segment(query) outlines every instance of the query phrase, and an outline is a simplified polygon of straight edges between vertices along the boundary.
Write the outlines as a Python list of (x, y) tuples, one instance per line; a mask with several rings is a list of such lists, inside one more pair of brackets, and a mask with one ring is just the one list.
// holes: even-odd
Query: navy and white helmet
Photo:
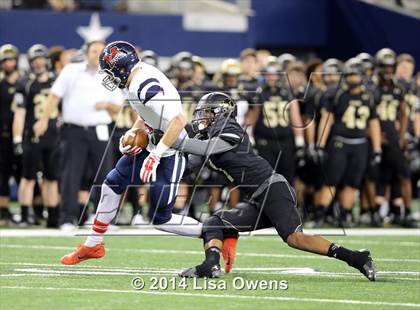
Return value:
[(99, 56), (99, 60), (101, 69), (100, 73), (107, 74), (103, 79), (102, 83), (104, 87), (111, 91), (115, 90), (116, 88), (125, 89), (127, 81), (130, 74), (135, 65), (139, 63), (140, 60), (134, 47), (134, 46), (127, 42), (123, 41), (115, 41), (107, 45)]

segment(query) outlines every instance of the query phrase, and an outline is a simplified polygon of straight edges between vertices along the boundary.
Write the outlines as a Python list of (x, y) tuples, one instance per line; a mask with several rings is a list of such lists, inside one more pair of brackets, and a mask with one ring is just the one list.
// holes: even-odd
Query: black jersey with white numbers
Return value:
[(293, 135), (292, 129), (290, 125), (290, 121), (288, 105), (292, 98), (291, 93), (288, 89), (284, 88), (264, 86), (257, 90), (256, 100), (256, 104), (261, 106), (261, 112), (254, 129), (254, 134), (256, 139), (262, 138), (265, 139), (277, 139)]
[(331, 136), (336, 135), (351, 139), (358, 138), (363, 138), (367, 137), (368, 131), (368, 124), (371, 119), (377, 118), (376, 110), (374, 104), (373, 97), (367, 90), (363, 88), (360, 94), (353, 94), (344, 86), (342, 86), (335, 96), (326, 102), (325, 107), (326, 111), (331, 112), (334, 116), (334, 122), (331, 131)]
[(381, 130), (385, 135), (388, 141), (398, 141), (398, 134), (396, 128), (396, 122), (399, 116), (401, 105), (403, 104), (405, 95), (404, 89), (398, 84), (390, 83), (392, 84), (386, 84), (378, 85), (375, 91), (374, 95), (376, 107), (377, 114), (380, 121)]
[(8, 81), (6, 77), (0, 77), (0, 133), (2, 137), (6, 137), (6, 136), (11, 138), (12, 126), (14, 114), (14, 98), (16, 91), (20, 86), (22, 84), (20, 80), (13, 84)]
[(228, 180), (236, 185), (240, 185), (244, 192), (248, 194), (253, 193), (257, 187), (273, 174), (273, 169), (267, 161), (255, 153), (252, 147), (246, 132), (233, 118), (219, 118), (211, 127), (209, 131), (209, 138), (218, 137), (232, 144), (239, 144), (233, 149), (226, 152), (210, 156), (209, 160), (209, 164), (211, 168), (224, 174)]
[[(25, 117), (24, 136), (29, 138), (33, 137), (33, 126), (41, 117), (45, 108), (46, 100), (50, 92), (54, 79), (51, 75), (46, 81), (39, 81), (35, 78), (30, 79), (23, 88), (18, 89), (15, 95), (15, 99), (17, 107), (24, 108), (26, 111)], [(57, 127), (58, 107), (53, 112), (50, 117), (47, 131), (42, 138), (47, 139), (57, 134)]]

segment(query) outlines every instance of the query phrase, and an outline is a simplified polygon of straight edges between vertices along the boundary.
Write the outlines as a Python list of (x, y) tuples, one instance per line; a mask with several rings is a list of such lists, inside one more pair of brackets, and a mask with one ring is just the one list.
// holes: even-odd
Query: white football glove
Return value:
[(120, 137), (119, 144), (119, 150), (122, 154), (130, 156), (132, 156), (136, 155), (140, 153), (142, 149), (138, 147), (129, 145), (124, 146), (123, 144), (123, 140), (126, 134), (134, 134), (131, 129), (124, 134), (124, 135)]

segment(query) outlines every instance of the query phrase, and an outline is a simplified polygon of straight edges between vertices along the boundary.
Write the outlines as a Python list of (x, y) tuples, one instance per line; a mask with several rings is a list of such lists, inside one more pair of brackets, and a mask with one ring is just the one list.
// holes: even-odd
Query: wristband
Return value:
[(170, 147), (166, 145), (161, 141), (160, 141), (156, 147), (156, 149), (152, 152), (159, 157), (163, 157), (162, 156)]

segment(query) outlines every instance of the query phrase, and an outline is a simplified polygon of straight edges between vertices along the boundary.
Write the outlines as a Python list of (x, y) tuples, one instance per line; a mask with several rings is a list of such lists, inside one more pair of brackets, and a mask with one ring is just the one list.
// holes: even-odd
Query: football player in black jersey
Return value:
[[(7, 224), (12, 218), (9, 209), (10, 198), (9, 197), (10, 193), (9, 180), (11, 176), (15, 177), (17, 183), (20, 178), (20, 155), (15, 156), (13, 147), (12, 126), (15, 107), (13, 101), (16, 90), (19, 86), (20, 75), (17, 67), (19, 55), (18, 49), (14, 46), (10, 44), (0, 45), (0, 146), (0, 225)], [(21, 154), (21, 150), (16, 150), (16, 154)]]
[(361, 183), (367, 163), (368, 148), (367, 141), (368, 131), (371, 135), (374, 154), (374, 160), (379, 161), (381, 156), (380, 128), (372, 95), (362, 83), (362, 62), (356, 58), (351, 58), (345, 63), (344, 70), (345, 81), (341, 85), (337, 93), (325, 103), (323, 113), (319, 127), (317, 144), (322, 150), (326, 147), (325, 153), (327, 158), (324, 162), (326, 177), (326, 184), (322, 188), (320, 194), (320, 202), (316, 209), (315, 220), (316, 227), (321, 226), (324, 222), (326, 211), (333, 199), (338, 186), (343, 186), (339, 198), (341, 209), (340, 224), (346, 227), (350, 226), (352, 222), (351, 210), (353, 206), (356, 193)]
[(56, 126), (58, 114), (58, 110), (54, 111), (50, 120), (46, 134), (39, 139), (34, 136), (33, 131), (33, 125), (39, 118), (43, 111), (46, 99), (48, 95), (54, 79), (53, 75), (48, 71), (48, 49), (44, 46), (40, 44), (35, 44), (28, 50), (27, 55), (31, 70), (30, 78), (23, 89), (18, 90), (15, 96), (17, 107), (14, 119), (13, 129), (13, 133), (15, 148), (22, 144), (23, 148), (22, 167), (22, 177), (19, 188), (19, 200), (22, 214), (21, 223), (28, 224), (28, 211), (33, 203), (34, 187), (36, 182), (37, 172), (42, 171), (43, 177), (44, 204), (48, 209), (48, 216), (47, 227), (58, 227), (58, 199), (57, 165), (59, 160), (58, 145), (58, 131)]
[[(304, 129), (305, 140), (307, 145), (304, 160), (299, 161), (297, 172), (298, 177), (303, 183), (303, 188), (301, 196), (301, 203), (298, 205), (301, 206), (302, 215), (305, 219), (312, 214), (318, 199), (318, 192), (322, 184), (321, 171), (319, 165), (314, 159), (316, 159), (315, 149), (316, 131), (320, 117), (320, 110), (319, 106), (321, 96), (325, 87), (322, 80), (322, 72), (323, 62), (316, 58), (309, 61), (306, 70), (306, 77), (307, 85), (302, 85), (298, 94)], [(298, 199), (299, 197), (299, 190), (297, 187)]]
[[(395, 76), (396, 80), (403, 86), (405, 95), (404, 99), (407, 105), (408, 122), (407, 131), (405, 135), (407, 142), (403, 151), (408, 155), (406, 157), (410, 158), (410, 152), (418, 143), (416, 138), (414, 124), (415, 124), (416, 108), (419, 100), (419, 88), (414, 81), (413, 77), (415, 66), (415, 60), (410, 54), (405, 53), (398, 55)], [(412, 195), (407, 193), (403, 195), (404, 205), (410, 207)], [(412, 182), (415, 188), (417, 182)], [(403, 186), (407, 186), (405, 183)]]
[[(189, 123), (191, 122), (193, 113), (199, 99), (202, 93), (202, 90), (200, 86), (195, 84), (193, 80), (194, 66), (193, 55), (188, 52), (180, 52), (173, 57), (171, 61), (172, 75), (171, 81), (177, 89), (180, 95), (184, 112)], [(179, 184), (178, 193), (173, 212), (178, 213), (185, 212), (189, 212), (190, 215), (194, 217), (194, 205), (190, 205), (188, 210), (185, 209), (188, 200), (193, 179), (186, 178)], [(186, 129), (189, 135), (193, 135), (191, 126), (187, 125)]]
[(251, 89), (255, 90), (257, 88), (258, 84), (257, 74), (258, 68), (256, 52), (253, 48), (245, 48), (240, 54), (241, 69), (241, 73), (239, 79), (246, 89)]
[[(252, 148), (247, 133), (235, 120), (235, 104), (230, 97), (222, 93), (215, 92), (206, 95), (201, 98), (194, 114), (193, 127), (198, 134), (199, 138), (177, 141), (176, 146), (181, 150), (196, 155), (190, 157), (189, 168), (193, 169), (194, 164), (202, 165), (202, 157), (209, 162), (212, 168), (222, 172), (237, 186), (241, 186), (248, 196), (249, 200), (233, 209), (221, 211), (209, 217), (203, 224), (202, 236), (204, 240), (205, 260), (201, 265), (182, 271), (181, 276), (188, 277), (219, 277), (221, 274), (219, 262), (224, 238), (228, 234), (237, 233), (241, 231), (251, 231), (264, 228), (274, 227), (282, 239), (290, 246), (301, 250), (332, 257), (344, 261), (361, 272), (371, 281), (376, 280), (376, 272), (374, 263), (368, 250), (353, 251), (332, 243), (320, 236), (307, 235), (302, 232), (302, 224), (296, 208), (295, 192), (283, 176), (274, 172), (272, 166), (264, 159), (256, 154)], [(228, 253), (221, 253), (228, 256)]]
[(269, 62), (264, 69), (264, 84), (257, 90), (256, 101), (254, 108), (255, 114), (258, 114), (254, 129), (255, 145), (260, 155), (264, 158), (280, 173), (287, 179), (289, 183), (293, 184), (295, 175), (295, 149), (303, 149), (305, 143), (302, 130), (303, 126), (298, 101), (296, 100), (290, 101), (294, 98), (290, 87), (287, 82), (280, 82), (285, 79), (285, 75), (281, 73), (278, 63)]
[[(391, 211), (395, 218), (396, 223), (408, 224), (411, 223), (409, 215), (410, 205), (404, 206), (402, 201), (410, 201), (412, 192), (409, 169), (405, 160), (402, 148), (405, 146), (405, 134), (407, 129), (408, 119), (408, 109), (405, 99), (405, 93), (403, 88), (395, 79), (396, 56), (394, 51), (388, 48), (385, 48), (378, 51), (375, 57), (378, 68), (378, 83), (375, 92), (375, 101), (377, 109), (377, 113), (380, 120), (382, 135), (382, 139), (383, 159), (380, 166), (379, 180), (377, 198), (379, 204), (384, 204), (387, 190), (395, 177), (401, 185), (401, 191), (402, 195), (405, 199), (398, 199), (401, 198), (392, 194), (391, 201)], [(399, 189), (393, 192), (399, 193)]]
[(368, 53), (364, 52), (359, 54), (355, 57), (362, 61), (363, 75), (363, 82), (369, 91), (373, 91), (375, 89), (374, 76), (375, 61), (373, 57)]

